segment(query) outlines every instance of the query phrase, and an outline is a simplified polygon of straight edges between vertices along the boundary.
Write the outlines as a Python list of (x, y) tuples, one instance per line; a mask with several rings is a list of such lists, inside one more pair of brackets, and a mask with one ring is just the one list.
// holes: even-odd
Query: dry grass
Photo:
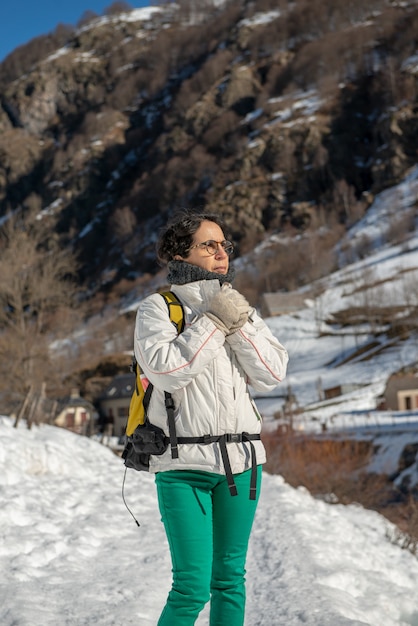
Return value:
[(392, 520), (392, 515), (388, 514), (386, 516), (397, 525), (395, 528), (387, 531), (387, 538), (393, 543), (417, 556), (418, 556), (418, 502), (410, 495), (406, 502), (396, 508)]
[(274, 473), (280, 473), (293, 486), (303, 485), (315, 494), (341, 491), (346, 484), (349, 476), (354, 477), (357, 483), (359, 473), (369, 460), (372, 450), (368, 441), (342, 440), (308, 437), (310, 436), (291, 433), (270, 433), (262, 436), (268, 452), (269, 460), (266, 467), (267, 471)]
[(293, 487), (304, 486), (311, 494), (335, 503), (348, 504), (356, 502), (369, 509), (376, 510), (396, 525), (396, 530), (388, 534), (388, 538), (397, 545), (418, 555), (418, 504), (411, 494), (405, 494), (395, 487), (387, 476), (372, 474), (366, 471), (366, 466), (373, 452), (372, 442), (351, 440), (327, 439), (323, 437), (311, 437), (290, 432), (282, 433), (277, 431), (263, 434), (263, 441), (267, 451), (268, 462), (265, 467), (266, 471), (272, 474), (280, 474)]

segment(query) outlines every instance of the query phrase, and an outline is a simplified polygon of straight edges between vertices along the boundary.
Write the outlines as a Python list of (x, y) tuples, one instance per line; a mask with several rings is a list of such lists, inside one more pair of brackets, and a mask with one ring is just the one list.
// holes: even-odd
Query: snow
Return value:
[(402, 62), (401, 70), (406, 71), (408, 71), (413, 74), (416, 74), (418, 70), (418, 55), (415, 54), (404, 60), (403, 64)]
[(239, 22), (238, 27), (242, 27), (246, 26), (249, 27), (267, 24), (277, 19), (281, 16), (281, 10), (274, 10), (272, 11), (264, 12), (260, 12), (256, 13), (253, 17), (248, 19), (244, 19)]
[[(153, 476), (128, 469), (125, 487), (125, 499), (141, 525), (136, 525), (123, 504), (121, 493), (124, 469), (122, 460), (98, 442), (49, 425), (14, 428), (10, 418), (2, 417), (0, 421), (0, 568), (3, 574), (0, 584), (0, 623), (4, 626), (63, 626), (133, 624), (143, 626), (155, 626), (169, 589), (171, 577), (169, 553), (157, 505)], [(247, 607), (246, 626), (291, 626), (303, 624), (315, 626), (342, 626), (366, 624), (377, 626), (418, 626), (418, 559), (393, 541), (394, 527), (380, 515), (357, 506), (332, 505), (315, 499), (305, 490), (291, 488), (281, 477), (264, 474), (260, 502), (250, 543), (247, 565)], [(208, 624), (208, 608), (197, 621), (198, 626)]]
[(161, 12), (161, 8), (154, 6), (146, 7), (134, 9), (128, 12), (102, 16), (92, 20), (78, 29), (78, 33), (84, 32), (103, 24), (112, 24), (116, 25), (125, 23), (126, 22), (143, 22), (151, 20), (157, 13)]
[[(96, 28), (101, 25), (111, 24), (116, 28), (128, 22), (139, 22), (138, 26), (141, 28), (144, 22), (148, 22), (152, 20), (154, 16), (161, 12), (161, 8), (156, 6), (150, 6), (136, 9), (123, 13), (101, 16), (91, 20), (77, 30), (77, 34), (83, 33)], [(47, 57), (44, 62), (48, 63), (70, 53), (73, 49), (66, 45), (56, 51)], [(99, 59), (94, 55), (94, 51), (89, 51), (76, 55), (75, 60), (82, 62), (99, 62)], [(140, 38), (144, 36), (143, 30), (139, 30), (136, 36)]]

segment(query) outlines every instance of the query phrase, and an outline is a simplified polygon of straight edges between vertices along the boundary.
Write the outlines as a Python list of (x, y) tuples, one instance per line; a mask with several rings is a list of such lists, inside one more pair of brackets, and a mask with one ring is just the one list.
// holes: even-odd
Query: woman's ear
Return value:
[(173, 258), (173, 260), (182, 260), (180, 261), (184, 260), (182, 256), (181, 258), (181, 256), (177, 254), (177, 256), (176, 254)]

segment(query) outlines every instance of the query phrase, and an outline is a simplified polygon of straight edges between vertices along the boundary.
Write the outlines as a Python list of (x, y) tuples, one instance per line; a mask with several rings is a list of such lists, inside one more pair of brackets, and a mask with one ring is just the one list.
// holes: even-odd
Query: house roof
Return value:
[(387, 387), (390, 386), (406, 383), (407, 384), (411, 384), (418, 387), (418, 373), (395, 373), (388, 377), (387, 383)]
[(81, 407), (87, 409), (91, 413), (95, 412), (95, 408), (93, 404), (80, 396), (75, 397), (72, 393), (70, 396), (63, 398), (58, 401), (58, 406), (60, 411), (66, 408), (66, 407), (70, 408)]
[(115, 376), (109, 384), (105, 389), (100, 399), (101, 401), (109, 399), (120, 398), (127, 398), (131, 396), (133, 392), (135, 384), (135, 377), (133, 373), (132, 373)]

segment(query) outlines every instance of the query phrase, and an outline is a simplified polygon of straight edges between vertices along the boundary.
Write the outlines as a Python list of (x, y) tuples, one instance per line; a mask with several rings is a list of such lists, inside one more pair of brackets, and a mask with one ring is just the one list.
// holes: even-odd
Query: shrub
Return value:
[(312, 495), (319, 497), (330, 503), (350, 504), (356, 502), (367, 508), (377, 511), (395, 524), (397, 528), (386, 531), (388, 540), (418, 556), (418, 504), (412, 493), (406, 495), (394, 486), (386, 475), (378, 475), (365, 471), (365, 467), (373, 451), (373, 443), (368, 441), (332, 439), (296, 433), (288, 429), (272, 432), (262, 433), (262, 438), (267, 451), (268, 460), (265, 469), (271, 474), (281, 474), (286, 481), (294, 487), (302, 486), (308, 489)]
[(336, 494), (339, 499), (344, 499), (345, 495), (350, 489), (347, 484), (349, 480), (352, 481), (352, 475), (363, 468), (371, 455), (371, 446), (369, 442), (350, 440), (343, 441), (331, 439), (315, 438), (305, 435), (290, 433), (283, 434), (273, 433), (262, 437), (268, 450), (269, 459), (265, 469), (272, 473), (280, 473), (293, 486), (305, 486), (312, 494)]

